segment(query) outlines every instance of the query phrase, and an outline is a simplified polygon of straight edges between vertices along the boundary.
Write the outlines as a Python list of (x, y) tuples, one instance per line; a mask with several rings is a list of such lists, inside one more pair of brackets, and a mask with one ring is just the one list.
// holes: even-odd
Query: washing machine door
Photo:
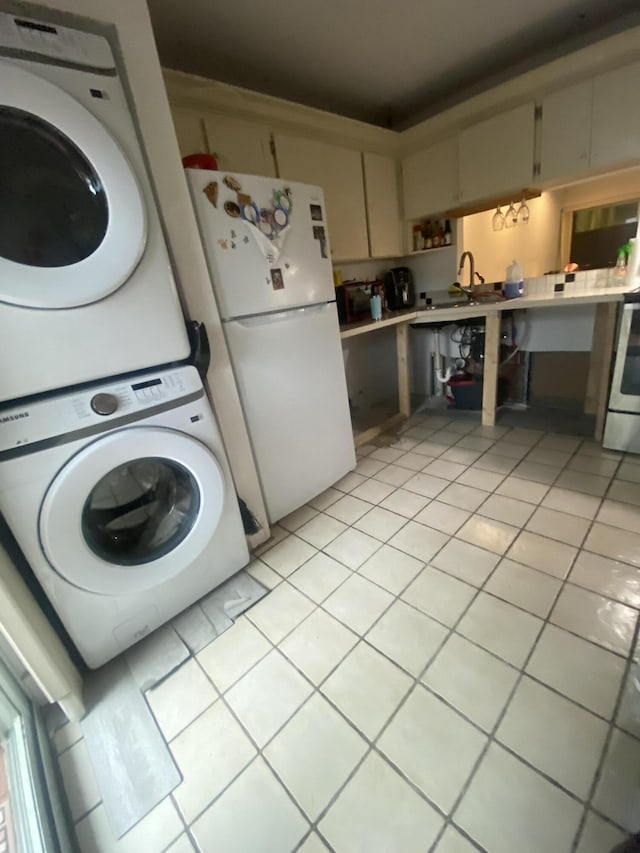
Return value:
[(192, 563), (211, 542), (221, 517), (224, 499), (224, 475), (211, 451), (194, 438), (168, 428), (134, 427), (114, 432), (86, 446), (61, 469), (47, 491), (40, 510), (39, 529), (42, 548), (53, 569), (69, 582), (82, 589), (107, 595), (124, 595), (151, 589), (189, 569)]
[(142, 256), (146, 242), (147, 224), (144, 202), (134, 173), (122, 150), (99, 121), (85, 107), (57, 86), (11, 63), (0, 61), (0, 258), (0, 301), (33, 308), (56, 309), (85, 305), (106, 297), (126, 282)]

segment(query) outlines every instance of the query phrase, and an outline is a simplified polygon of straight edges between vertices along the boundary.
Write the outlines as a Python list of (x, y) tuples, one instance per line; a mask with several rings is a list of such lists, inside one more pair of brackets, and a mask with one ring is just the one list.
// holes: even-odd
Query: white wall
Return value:
[(427, 252), (423, 254), (407, 257), (401, 262), (410, 268), (412, 272), (416, 291), (417, 305), (425, 305), (419, 299), (420, 292), (431, 293), (438, 291), (446, 290), (457, 278), (458, 261), (462, 250), (457, 246), (452, 246), (446, 249), (440, 249), (431, 253)]
[[(522, 264), (524, 277), (537, 277), (558, 267), (561, 214), (561, 195), (556, 192), (544, 192), (540, 198), (529, 200), (530, 220), (528, 224), (495, 232), (492, 228), (492, 220), (495, 210), (487, 211), (466, 217), (462, 221), (462, 248), (474, 254), (476, 270), (489, 281), (504, 281), (507, 267), (515, 258)], [(514, 202), (517, 210), (519, 202)]]
[(383, 260), (367, 260), (349, 263), (337, 263), (333, 265), (333, 270), (341, 273), (343, 282), (352, 281), (365, 281), (384, 280), (384, 276), (386, 271), (393, 267), (405, 263), (400, 259), (387, 259)]

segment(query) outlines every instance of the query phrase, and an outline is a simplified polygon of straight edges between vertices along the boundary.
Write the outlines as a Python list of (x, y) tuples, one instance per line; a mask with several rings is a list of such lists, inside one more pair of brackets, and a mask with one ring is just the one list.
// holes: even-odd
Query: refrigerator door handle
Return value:
[(303, 314), (307, 315), (327, 310), (328, 306), (336, 304), (333, 302), (326, 302), (313, 305), (295, 308), (264, 314), (240, 318), (236, 318), (232, 321), (244, 327), (252, 327), (268, 325), (293, 319)]

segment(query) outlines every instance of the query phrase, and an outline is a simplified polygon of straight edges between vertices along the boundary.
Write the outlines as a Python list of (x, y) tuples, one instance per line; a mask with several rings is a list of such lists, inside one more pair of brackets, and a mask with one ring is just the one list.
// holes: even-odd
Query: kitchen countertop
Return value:
[(456, 307), (450, 306), (454, 299), (457, 303), (466, 297), (461, 295), (459, 299), (449, 296), (447, 291), (435, 292), (430, 296), (434, 300), (435, 308), (421, 308), (398, 311), (384, 311), (382, 321), (374, 321), (370, 319), (340, 327), (341, 338), (345, 339), (387, 327), (405, 323), (414, 322), (426, 325), (444, 322), (454, 322), (458, 318), (482, 317), (508, 310), (518, 310), (593, 304), (622, 301), (624, 294), (630, 289), (623, 283), (618, 286), (599, 287), (575, 292), (568, 290), (561, 293), (552, 293), (527, 295), (511, 300), (489, 301), (483, 304)]
[(383, 310), (382, 320), (376, 321), (369, 319), (355, 323), (345, 324), (340, 326), (340, 335), (342, 339), (348, 338), (372, 331), (382, 328), (412, 321), (416, 318), (417, 312), (415, 308), (396, 311)]

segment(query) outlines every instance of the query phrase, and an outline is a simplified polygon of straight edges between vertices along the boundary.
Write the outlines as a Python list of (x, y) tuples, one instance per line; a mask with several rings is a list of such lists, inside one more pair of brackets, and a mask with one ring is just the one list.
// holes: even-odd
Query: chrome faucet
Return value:
[(470, 302), (474, 302), (473, 285), (476, 277), (478, 278), (480, 284), (484, 284), (485, 280), (484, 277), (475, 271), (475, 262), (474, 257), (471, 251), (465, 251), (461, 257), (458, 272), (459, 277), (464, 269), (465, 260), (469, 258), (470, 276), (470, 283), (468, 288), (463, 287), (460, 283), (456, 282), (454, 286), (467, 297)]
[(475, 273), (475, 264), (474, 257), (471, 251), (465, 251), (462, 255), (460, 261), (458, 272), (459, 277), (462, 273), (464, 268), (465, 261), (468, 257), (469, 260), (470, 272), (470, 282), (469, 286), (472, 287), (474, 283)]

